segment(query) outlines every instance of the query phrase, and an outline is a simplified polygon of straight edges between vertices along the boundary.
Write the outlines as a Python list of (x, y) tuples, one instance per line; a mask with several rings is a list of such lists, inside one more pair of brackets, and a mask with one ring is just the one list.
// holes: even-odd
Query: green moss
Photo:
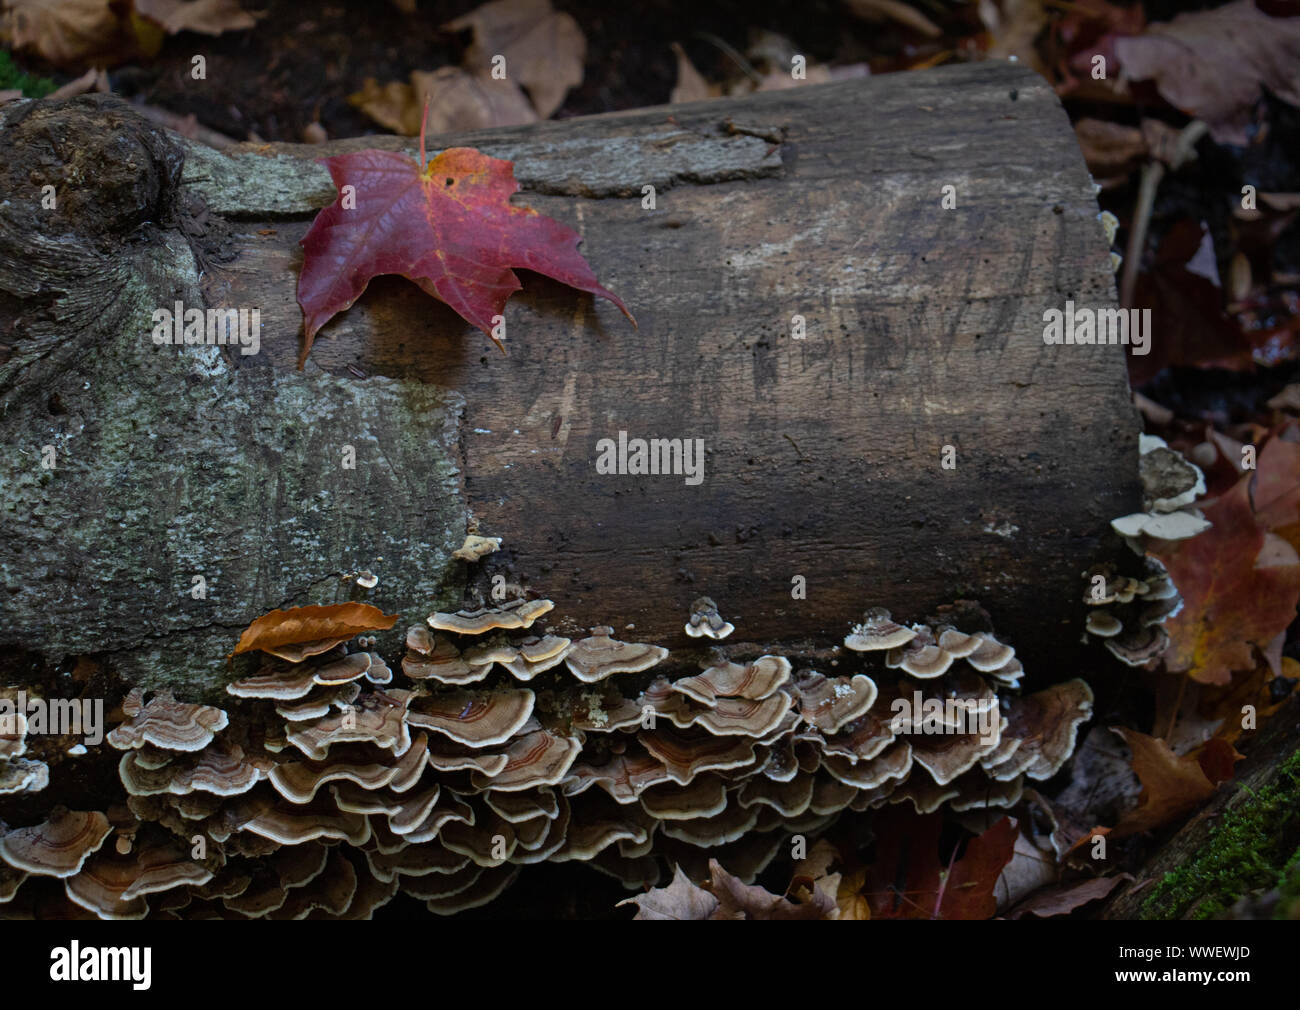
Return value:
[(1280, 919), (1294, 919), (1300, 917), (1300, 848), (1298, 848), (1284, 868), (1279, 885), (1280, 897), (1275, 916)]
[(15, 65), (7, 51), (0, 50), (0, 90), (20, 89), (27, 98), (42, 98), (57, 88), (51, 79), (35, 77), (24, 72)]
[(1168, 872), (1142, 905), (1141, 916), (1148, 919), (1211, 918), (1229, 908), (1241, 895), (1260, 889), (1281, 888), (1295, 897), (1300, 896), (1300, 851), (1295, 850), (1300, 834), (1300, 750), (1285, 760), (1274, 782), (1256, 792), (1244, 790), (1245, 799), (1225, 813), (1195, 857), (1176, 870)]

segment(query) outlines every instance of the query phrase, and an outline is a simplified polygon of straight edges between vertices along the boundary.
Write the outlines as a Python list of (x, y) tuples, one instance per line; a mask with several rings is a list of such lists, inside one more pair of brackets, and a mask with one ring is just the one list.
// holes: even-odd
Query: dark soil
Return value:
[[(410, 72), (458, 63), (469, 37), (443, 31), (440, 26), (479, 5), (478, 0), (423, 3), (415, 14), (405, 14), (383, 0), (335, 0), (306, 15), (301, 3), (247, 0), (245, 9), (266, 12), (255, 29), (211, 38), (190, 34), (169, 38), (157, 58), (146, 65), (121, 67), (109, 74), (114, 90), (183, 115), (194, 114), (201, 124), (241, 140), (300, 141), (303, 127), (318, 121), (332, 138), (356, 136), (382, 131), (346, 101), (370, 77), (382, 83), (408, 79)], [(736, 67), (709, 35), (743, 52), (753, 28), (767, 28), (795, 40), (812, 63), (870, 60), (882, 69), (893, 59), (924, 54), (892, 27), (867, 25), (850, 15), (840, 0), (818, 0), (798, 4), (728, 0), (704, 5), (669, 0), (617, 5), (559, 1), (554, 6), (573, 15), (588, 37), (584, 84), (570, 92), (556, 119), (666, 103), (677, 76), (670, 42), (681, 42), (701, 72), (712, 80), (735, 75)], [(207, 80), (195, 82), (190, 77), (191, 57), (198, 52), (206, 55)]]

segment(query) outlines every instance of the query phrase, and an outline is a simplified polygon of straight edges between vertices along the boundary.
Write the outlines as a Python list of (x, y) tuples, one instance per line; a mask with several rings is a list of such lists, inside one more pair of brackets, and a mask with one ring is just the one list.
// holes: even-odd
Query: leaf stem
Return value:
[(422, 174), (427, 172), (427, 160), (425, 144), (426, 127), (429, 108), (429, 96), (426, 95), (422, 116), (420, 132), (421, 169)]

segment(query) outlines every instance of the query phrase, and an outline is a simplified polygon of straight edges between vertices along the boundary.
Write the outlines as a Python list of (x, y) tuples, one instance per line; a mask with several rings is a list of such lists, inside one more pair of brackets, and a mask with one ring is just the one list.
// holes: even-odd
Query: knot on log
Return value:
[(0, 393), (22, 395), (18, 382), (30, 366), (37, 366), (28, 388), (39, 388), (123, 326), (133, 301), (125, 295), (132, 274), (186, 217), (179, 198), (184, 151), (114, 96), (93, 95), (56, 102), (30, 102), (7, 108), (0, 118), (0, 230)]
[[(14, 107), (0, 121), (7, 157), (0, 164), (0, 187), (8, 197), (0, 211), (8, 227), (79, 240), (104, 253), (112, 253), (140, 227), (153, 222), (164, 226), (177, 222), (179, 184), (184, 161), (183, 150), (114, 95), (84, 95), (57, 102), (33, 102)], [(53, 199), (48, 199), (48, 186), (53, 186)]]

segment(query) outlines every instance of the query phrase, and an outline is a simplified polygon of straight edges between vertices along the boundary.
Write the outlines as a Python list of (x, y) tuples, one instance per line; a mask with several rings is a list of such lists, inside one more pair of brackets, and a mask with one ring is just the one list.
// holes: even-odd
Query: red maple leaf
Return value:
[(1214, 527), (1190, 539), (1168, 543), (1153, 553), (1163, 561), (1184, 599), (1183, 609), (1165, 623), (1172, 643), (1164, 658), (1169, 671), (1184, 671), (1201, 683), (1227, 684), (1233, 671), (1251, 669), (1255, 666), (1252, 644), (1261, 650), (1294, 619), (1300, 594), (1300, 564), (1278, 553), (1281, 537), (1265, 532), (1251, 507), (1249, 487), (1253, 474), (1246, 473), (1232, 489), (1202, 510)]
[[(577, 248), (582, 238), (570, 228), (532, 209), (508, 203), (518, 189), (512, 162), (491, 158), (472, 148), (450, 148), (422, 166), (406, 155), (372, 149), (322, 159), (340, 193), (335, 203), (319, 213), (301, 242), (305, 256), (298, 284), (298, 301), (304, 313), (305, 340), (299, 363), (302, 368), (318, 330), (336, 314), (353, 305), (376, 275), (398, 273), (445, 303), (504, 348), (493, 334), (493, 317), (503, 315), (507, 298), (522, 287), (512, 268), (525, 268), (614, 302), (635, 325), (631, 312), (617, 296), (603, 287)], [(425, 158), (422, 130), (421, 161)]]

